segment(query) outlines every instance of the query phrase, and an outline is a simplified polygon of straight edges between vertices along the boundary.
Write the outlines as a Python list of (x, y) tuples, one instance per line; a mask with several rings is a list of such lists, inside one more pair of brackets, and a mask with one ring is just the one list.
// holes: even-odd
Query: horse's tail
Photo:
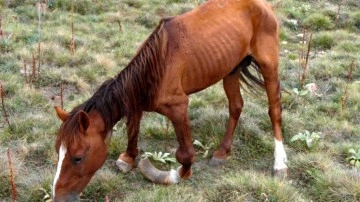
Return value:
[(261, 76), (261, 71), (259, 66), (255, 59), (250, 55), (248, 55), (242, 60), (238, 66), (234, 69), (232, 73), (234, 73), (238, 71), (240, 71), (240, 78), (241, 82), (240, 84), (246, 92), (248, 92), (252, 94), (257, 94), (259, 91), (264, 89), (265, 87), (264, 81), (262, 75)]

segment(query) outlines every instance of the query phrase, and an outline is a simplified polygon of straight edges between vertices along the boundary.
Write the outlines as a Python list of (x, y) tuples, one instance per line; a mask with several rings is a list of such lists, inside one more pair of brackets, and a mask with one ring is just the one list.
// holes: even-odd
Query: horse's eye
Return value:
[(85, 156), (81, 157), (73, 157), (71, 160), (73, 164), (77, 165), (83, 161), (84, 157)]

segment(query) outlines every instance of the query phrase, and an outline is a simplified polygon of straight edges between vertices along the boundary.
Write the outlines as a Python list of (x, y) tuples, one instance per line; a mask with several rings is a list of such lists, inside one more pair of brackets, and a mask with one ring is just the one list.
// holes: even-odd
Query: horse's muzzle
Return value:
[(54, 196), (52, 201), (55, 202), (75, 202), (80, 201), (79, 194), (75, 193), (68, 193), (70, 194), (60, 195), (56, 195)]

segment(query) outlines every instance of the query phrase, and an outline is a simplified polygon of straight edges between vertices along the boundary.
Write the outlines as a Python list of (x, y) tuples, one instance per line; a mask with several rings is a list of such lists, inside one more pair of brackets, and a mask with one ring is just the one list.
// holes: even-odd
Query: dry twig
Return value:
[(12, 199), (14, 202), (17, 201), (17, 193), (15, 183), (14, 176), (14, 172), (12, 162), (11, 153), (9, 147), (7, 150), (7, 155), (9, 167), (10, 174), (9, 175), (11, 185)]
[(342, 97), (342, 111), (344, 111), (346, 107), (346, 103), (347, 97), (348, 88), (352, 74), (354, 68), (354, 64), (355, 60), (354, 59), (350, 65), (350, 68), (349, 73), (347, 79), (347, 81), (345, 87), (344, 93)]
[(4, 34), (2, 28), (2, 18), (0, 15), (0, 39), (4, 37)]
[(344, 0), (339, 0), (338, 4), (338, 8), (337, 13), (335, 20), (335, 24), (338, 25), (339, 21), (341, 8), (343, 1)]
[(60, 96), (61, 108), (63, 109), (64, 108), (63, 95), (64, 88), (62, 82), (60, 85)]
[(302, 47), (301, 50), (299, 60), (302, 71), (302, 72), (299, 78), (300, 86), (303, 87), (306, 78), (306, 74), (308, 66), (310, 50), (311, 50), (312, 36), (314, 34), (310, 33), (310, 36), (307, 49), (306, 56), (304, 56), (304, 47), (306, 31), (304, 28), (303, 35)]
[(70, 49), (70, 51), (73, 55), (75, 52), (75, 48), (76, 48), (75, 44), (74, 33), (74, 5), (73, 0), (72, 0), (71, 9), (71, 31), (72, 33), (69, 47)]
[(4, 89), (2, 84), (0, 81), (0, 89), (1, 105), (3, 113), (3, 115), (7, 124), (8, 124), (9, 128), (11, 128), (10, 122), (8, 118), (9, 117), (5, 107), (4, 94)]
[(36, 78), (36, 61), (33, 51), (32, 54), (32, 71), (30, 81), (30, 85), (31, 85), (35, 82)]

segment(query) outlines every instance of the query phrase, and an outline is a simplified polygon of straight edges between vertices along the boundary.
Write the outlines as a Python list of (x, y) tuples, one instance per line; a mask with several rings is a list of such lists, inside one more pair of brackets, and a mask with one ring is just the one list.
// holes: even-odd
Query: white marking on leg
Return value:
[(57, 169), (53, 183), (53, 191), (52, 189), (53, 195), (53, 199), (55, 196), (55, 187), (60, 175), (61, 171), (62, 164), (66, 154), (67, 150), (67, 149), (62, 143), (59, 149), (59, 157), (57, 167)]
[(171, 170), (169, 176), (169, 178), (170, 184), (174, 184), (179, 183), (181, 178), (179, 174), (181, 166), (176, 170), (172, 169)]
[(287, 158), (283, 143), (281, 142), (283, 141), (277, 141), (279, 140), (275, 139), (275, 146), (274, 155), (275, 159), (274, 166), (274, 170), (279, 170), (287, 168), (287, 165), (285, 163), (287, 162)]

